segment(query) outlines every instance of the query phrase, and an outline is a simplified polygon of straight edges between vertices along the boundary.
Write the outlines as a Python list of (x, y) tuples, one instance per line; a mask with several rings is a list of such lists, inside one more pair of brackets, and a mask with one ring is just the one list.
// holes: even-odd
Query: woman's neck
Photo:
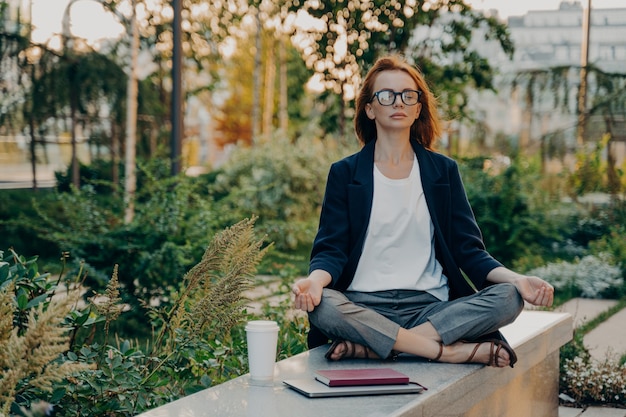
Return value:
[(414, 152), (410, 143), (406, 135), (398, 136), (393, 136), (385, 135), (387, 136), (378, 137), (376, 141), (374, 156), (374, 161), (379, 162), (398, 163), (403, 160), (409, 160), (413, 161)]
[(415, 155), (412, 147), (409, 141), (405, 139), (392, 141), (385, 139), (378, 138), (376, 142), (374, 154), (374, 161), (378, 169), (387, 177), (394, 179), (399, 179), (408, 177), (412, 168)]

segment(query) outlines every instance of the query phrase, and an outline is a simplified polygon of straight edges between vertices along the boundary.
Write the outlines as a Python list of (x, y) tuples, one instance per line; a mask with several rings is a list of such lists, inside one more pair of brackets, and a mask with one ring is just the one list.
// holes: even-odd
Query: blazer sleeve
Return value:
[(487, 251), (482, 238), (482, 234), (477, 223), (466, 194), (457, 163), (453, 161), (449, 168), (449, 174), (451, 197), (451, 239), (449, 247), (458, 266), (479, 289), (485, 287), (487, 274), (493, 269), (503, 265), (492, 257)]
[(347, 262), (349, 254), (349, 213), (347, 188), (351, 178), (350, 169), (347, 163), (341, 161), (332, 164), (328, 175), (325, 193), (322, 205), (318, 231), (312, 247), (309, 272), (320, 269), (329, 273), (332, 277), (333, 282), (331, 286), (336, 284)]

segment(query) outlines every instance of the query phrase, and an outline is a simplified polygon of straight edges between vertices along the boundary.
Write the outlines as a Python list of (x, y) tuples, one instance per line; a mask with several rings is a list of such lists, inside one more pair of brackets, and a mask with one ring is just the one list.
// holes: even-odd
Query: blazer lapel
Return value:
[(351, 223), (351, 230), (355, 233), (352, 237), (355, 241), (364, 240), (365, 234), (369, 221), (373, 200), (373, 171), (375, 140), (365, 145), (357, 155), (352, 183), (348, 185), (348, 200)]

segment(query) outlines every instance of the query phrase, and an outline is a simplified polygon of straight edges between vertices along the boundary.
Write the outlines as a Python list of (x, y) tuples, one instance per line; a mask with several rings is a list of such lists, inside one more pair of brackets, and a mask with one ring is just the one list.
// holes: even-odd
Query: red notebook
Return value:
[(358, 369), (345, 369), (319, 370), (315, 372), (315, 378), (319, 381), (331, 387), (346, 386), (377, 385), (404, 384), (409, 384), (409, 377), (402, 373), (389, 368), (362, 368)]

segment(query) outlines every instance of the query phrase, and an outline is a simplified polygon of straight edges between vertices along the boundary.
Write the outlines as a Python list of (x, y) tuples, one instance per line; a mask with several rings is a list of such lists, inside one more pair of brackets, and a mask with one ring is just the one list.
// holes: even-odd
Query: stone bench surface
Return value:
[[(269, 386), (250, 385), (248, 374), (143, 413), (140, 417), (276, 417), (286, 416), (311, 417), (373, 417), (486, 415), (482, 409), (474, 407), (481, 401), (510, 410), (510, 401), (503, 387), (513, 384), (517, 392), (554, 390), (555, 382), (557, 390), (550, 398), (554, 397), (554, 404), (525, 404), (519, 407), (519, 413), (505, 415), (540, 415), (527, 413), (530, 409), (535, 413), (542, 409), (549, 409), (544, 415), (558, 415), (558, 349), (572, 338), (572, 319), (570, 314), (538, 311), (524, 311), (514, 323), (501, 330), (518, 355), (518, 362), (515, 367), (498, 369), (477, 364), (454, 364), (434, 363), (412, 356), (401, 356), (395, 361), (352, 359), (329, 363), (323, 356), (327, 347), (317, 348), (278, 362), (275, 369), (274, 383)], [(284, 385), (282, 380), (311, 377), (317, 369), (367, 368), (368, 367), (389, 367), (404, 373), (429, 389), (424, 393), (322, 398), (308, 398)], [(539, 383), (533, 389), (529, 374), (536, 378), (538, 366), (541, 380), (550, 381), (547, 387)], [(547, 358), (552, 358), (547, 370), (540, 366)]]

